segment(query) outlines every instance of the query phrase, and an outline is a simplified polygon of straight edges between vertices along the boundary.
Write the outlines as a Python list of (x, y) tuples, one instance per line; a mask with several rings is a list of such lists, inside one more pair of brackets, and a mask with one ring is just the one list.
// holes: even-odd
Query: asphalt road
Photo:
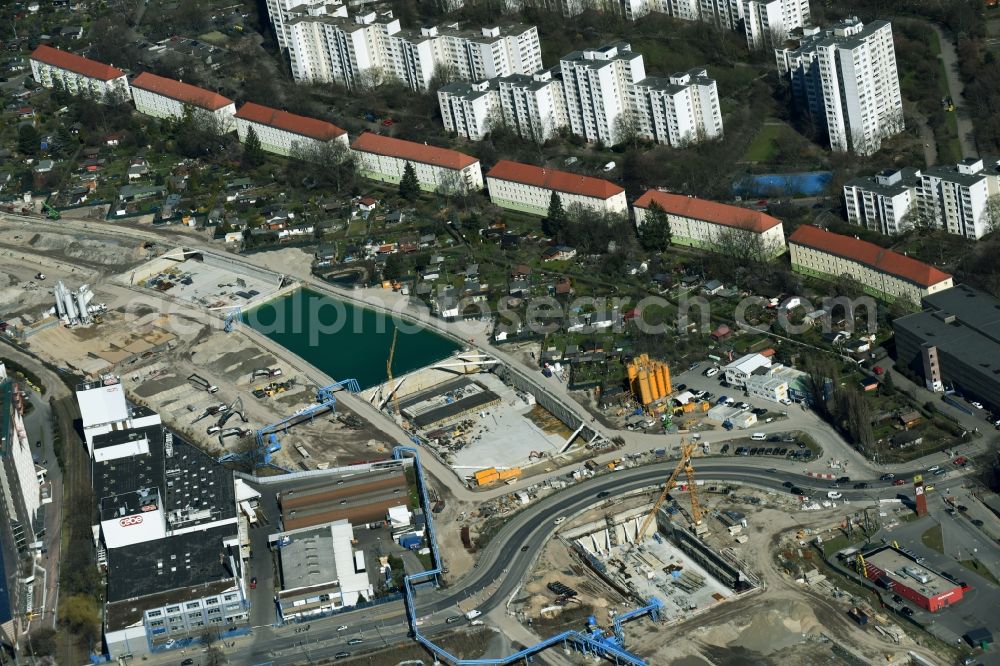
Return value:
[[(570, 517), (593, 506), (598, 493), (606, 491), (615, 496), (661, 484), (676, 465), (676, 461), (625, 470), (585, 481), (536, 502), (512, 518), (491, 541), (481, 554), (479, 567), (455, 585), (439, 588), (421, 587), (416, 594), (416, 615), (422, 622), (421, 631), (431, 635), (454, 627), (445, 623), (446, 617), (461, 614), (457, 605), (495, 585), (477, 608), (485, 613), (505, 603), (521, 584), (521, 577), (556, 529), (555, 518), (562, 516)], [(231, 663), (258, 663), (289, 664), (332, 657), (343, 650), (354, 654), (382, 647), (405, 638), (407, 631), (402, 604), (395, 603), (373, 609), (341, 613), (331, 618), (308, 623), (308, 631), (298, 627), (259, 627), (251, 638), (226, 651)], [(698, 476), (706, 482), (734, 482), (786, 492), (785, 481), (799, 486), (815, 499), (825, 498), (831, 482), (797, 473), (762, 467), (755, 468), (731, 459), (698, 459)], [(909, 492), (909, 488), (877, 480), (853, 478), (851, 484), (866, 480), (872, 487), (867, 489), (840, 488), (843, 500), (871, 502)], [(350, 639), (361, 639), (361, 644), (347, 645)], [(336, 631), (343, 624), (349, 629)]]

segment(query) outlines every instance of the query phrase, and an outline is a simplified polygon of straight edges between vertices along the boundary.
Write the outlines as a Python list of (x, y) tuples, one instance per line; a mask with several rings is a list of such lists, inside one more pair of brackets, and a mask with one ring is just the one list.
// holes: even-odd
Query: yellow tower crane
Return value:
[(673, 490), (682, 471), (685, 473), (688, 485), (692, 512), (691, 517), (695, 527), (701, 525), (702, 519), (701, 510), (695, 488), (694, 468), (691, 464), (691, 458), (696, 449), (696, 445), (687, 443), (683, 437), (680, 443), (681, 453), (681, 458), (665, 484), (663, 490), (644, 520), (634, 542), (636, 544), (644, 539), (650, 526), (669, 493)]
[(397, 417), (400, 413), (399, 409), (397, 393), (393, 384), (392, 364), (396, 347), (398, 331), (398, 329), (394, 328), (392, 341), (386, 365), (388, 381), (388, 385), (393, 405), (393, 412)]

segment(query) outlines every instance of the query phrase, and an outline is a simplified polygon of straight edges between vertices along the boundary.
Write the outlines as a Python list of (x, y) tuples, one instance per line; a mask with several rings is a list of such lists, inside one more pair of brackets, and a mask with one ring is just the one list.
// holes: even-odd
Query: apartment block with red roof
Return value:
[(499, 207), (542, 216), (547, 214), (552, 194), (557, 193), (564, 209), (579, 206), (602, 213), (627, 215), (627, 202), (624, 189), (615, 183), (602, 179), (502, 159), (485, 175), (491, 201)]
[(759, 236), (760, 250), (768, 257), (778, 256), (787, 251), (782, 222), (776, 218), (755, 210), (657, 190), (649, 190), (633, 203), (636, 224), (639, 228), (646, 222), (650, 208), (655, 202), (666, 214), (671, 228), (673, 244), (715, 250), (731, 234), (753, 234)]
[(351, 146), (356, 162), (358, 173), (367, 179), (389, 183), (400, 183), (407, 162), (412, 164), (421, 187), (424, 191), (455, 192), (481, 190), (483, 186), (482, 170), (478, 159), (457, 151), (390, 137), (369, 132), (365, 132), (357, 137)]
[(240, 141), (244, 143), (252, 126), (264, 150), (281, 155), (288, 156), (298, 149), (306, 150), (315, 149), (334, 143), (346, 150), (350, 148), (346, 131), (328, 122), (253, 103), (248, 101), (240, 107), (235, 116), (235, 126)]
[(69, 92), (75, 95), (86, 94), (102, 100), (109, 95), (115, 95), (127, 100), (130, 93), (125, 73), (115, 67), (68, 52), (45, 45), (41, 45), (29, 56), (34, 80), (43, 87), (52, 88), (58, 81)]
[(809, 225), (802, 225), (788, 238), (792, 268), (797, 272), (824, 280), (833, 280), (845, 275), (861, 284), (867, 293), (882, 300), (893, 301), (902, 298), (908, 300), (917, 308), (924, 297), (953, 287), (952, 276), (930, 265), (871, 243), (848, 236), (837, 234)]
[(148, 72), (144, 72), (133, 78), (130, 84), (132, 95), (137, 111), (146, 115), (161, 118), (183, 119), (187, 108), (211, 114), (219, 124), (220, 129), (225, 132), (232, 131), (236, 105), (233, 101), (215, 92), (179, 81), (163, 77)]

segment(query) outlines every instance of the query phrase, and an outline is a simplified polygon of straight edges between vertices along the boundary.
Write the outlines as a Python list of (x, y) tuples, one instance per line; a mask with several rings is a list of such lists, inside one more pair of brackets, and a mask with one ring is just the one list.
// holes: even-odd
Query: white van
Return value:
[(766, 438), (766, 434), (762, 432), (756, 432), (751, 435), (751, 440), (756, 441), (764, 441)]

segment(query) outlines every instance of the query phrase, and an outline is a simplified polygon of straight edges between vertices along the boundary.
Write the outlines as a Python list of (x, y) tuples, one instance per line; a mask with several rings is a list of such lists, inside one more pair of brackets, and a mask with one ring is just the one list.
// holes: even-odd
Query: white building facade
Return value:
[(284, 0), (268, 0), (268, 11), (282, 47), (288, 51), (294, 79), (300, 82), (336, 82), (351, 88), (369, 88), (393, 78), (418, 91), (426, 91), (436, 73), (447, 74), (458, 80), (475, 81), (520, 73), (527, 74), (541, 69), (542, 63), (537, 28), (516, 24), (484, 27), (477, 32), (461, 29), (458, 24), (422, 27), (419, 31), (403, 29), (391, 11), (371, 12), (349, 16), (345, 5), (306, 4)]
[(31, 53), (30, 60), (33, 78), (41, 86), (51, 88), (58, 82), (65, 90), (74, 95), (87, 95), (99, 100), (107, 98), (127, 100), (129, 96), (129, 88), (126, 74), (115, 67), (42, 44)]
[(788, 37), (794, 29), (806, 26), (810, 23), (810, 9), (808, 0), (742, 0), (742, 16), (748, 47), (752, 50), (757, 50), (778, 45)]
[(724, 131), (716, 82), (708, 77), (706, 70), (698, 68), (686, 72), (673, 74), (668, 79), (648, 77), (632, 85), (632, 93), (639, 134), (658, 143), (681, 147), (704, 140), (721, 138)]
[(132, 80), (130, 86), (133, 100), (138, 112), (155, 117), (167, 119), (182, 119), (188, 109), (209, 114), (223, 133), (233, 129), (235, 111), (235, 102), (217, 93), (195, 86), (149, 73), (143, 72)]
[(883, 140), (904, 131), (904, 123), (900, 90), (890, 22), (874, 21), (866, 25), (851, 17), (826, 30), (808, 29), (797, 47), (777, 49), (776, 54), (779, 70), (788, 73), (801, 98), (807, 96), (811, 115), (828, 133), (831, 149), (840, 152), (852, 151), (861, 155), (871, 155), (879, 150)]
[(994, 225), (1000, 225), (1000, 220), (992, 220), (987, 203), (991, 196), (1000, 196), (1000, 160), (990, 157), (988, 162), (981, 158), (967, 158), (953, 167), (938, 166), (927, 168), (922, 172), (917, 190), (918, 204), (921, 215), (930, 220), (938, 227), (950, 233), (962, 236), (971, 240), (977, 240), (991, 231)]
[(861, 285), (865, 292), (886, 301), (905, 300), (918, 307), (923, 297), (954, 286), (952, 276), (910, 257), (887, 250), (874, 244), (851, 237), (835, 234), (810, 225), (801, 225), (789, 238), (791, 264), (794, 271), (824, 280), (832, 280), (847, 276)]
[(728, 234), (753, 234), (759, 237), (758, 247), (764, 258), (772, 258), (787, 251), (784, 233), (780, 220), (755, 210), (654, 190), (649, 190), (632, 204), (636, 225), (639, 229), (646, 221), (654, 204), (664, 212), (670, 225), (672, 237), (671, 243), (711, 250), (717, 247), (720, 241)]
[(564, 209), (579, 206), (599, 213), (621, 215), (627, 214), (627, 202), (624, 189), (610, 181), (506, 160), (501, 160), (485, 175), (491, 202), (502, 208), (520, 211), (542, 216), (547, 214), (553, 193), (558, 195)]
[(471, 156), (455, 151), (366, 132), (357, 137), (351, 147), (354, 153), (359, 174), (372, 180), (398, 184), (401, 180), (407, 163), (412, 164), (422, 190), (456, 193), (483, 189), (483, 178), (479, 161)]
[(500, 96), (495, 79), (471, 83), (453, 83), (440, 88), (437, 93), (442, 120), (445, 130), (471, 140), (481, 140), (502, 120)]
[(549, 140), (562, 128), (568, 126), (569, 122), (566, 107), (566, 101), (559, 67), (536, 72), (530, 76), (517, 74), (498, 79), (498, 92), (503, 120), (507, 127), (522, 137), (539, 143)]
[(301, 151), (305, 154), (321, 149), (332, 142), (344, 150), (349, 149), (349, 140), (346, 131), (327, 122), (286, 112), (250, 102), (246, 102), (235, 115), (235, 127), (240, 141), (245, 142), (251, 127), (260, 141), (263, 150), (285, 156)]
[(896, 235), (912, 228), (912, 218), (909, 214), (915, 210), (917, 188), (920, 182), (921, 174), (919, 170), (907, 167), (902, 169), (887, 170), (872, 177), (854, 179), (845, 184), (843, 190), (846, 210), (848, 219), (851, 223), (889, 235)]
[(896, 170), (887, 170), (873, 177), (851, 180), (843, 188), (848, 221), (890, 235), (906, 232), (916, 223), (932, 226), (974, 241), (989, 233), (1000, 220), (991, 219), (991, 215), (999, 215), (990, 205), (991, 198), (1000, 196), (1000, 158), (999, 157), (967, 158), (953, 166), (938, 165), (921, 170), (908, 167)]
[(560, 63), (568, 120), (572, 133), (591, 142), (600, 141), (609, 146), (618, 143), (623, 133), (622, 123), (632, 122), (628, 115), (633, 113), (630, 97), (632, 86), (646, 77), (642, 55), (632, 52), (629, 44), (620, 42), (595, 49), (573, 52), (562, 58)]

